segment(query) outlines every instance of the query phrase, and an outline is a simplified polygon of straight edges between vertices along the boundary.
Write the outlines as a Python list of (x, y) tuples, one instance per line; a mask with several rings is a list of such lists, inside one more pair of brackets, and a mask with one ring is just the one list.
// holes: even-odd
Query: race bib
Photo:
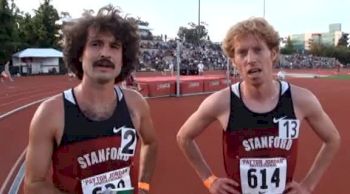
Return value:
[(285, 189), (286, 184), (287, 162), (285, 158), (241, 158), (240, 161), (240, 173), (242, 192), (244, 194), (282, 194)]
[(300, 121), (297, 119), (282, 119), (278, 122), (279, 126), (279, 138), (282, 139), (294, 139), (298, 138), (299, 134)]
[(118, 193), (120, 192), (115, 192), (121, 190), (119, 191), (133, 190), (133, 188), (131, 184), (130, 173), (130, 167), (120, 169), (104, 173), (91, 177), (86, 178), (82, 180), (81, 179), (81, 183), (83, 194), (101, 194), (110, 193), (110, 191), (115, 191), (114, 193)]
[(136, 148), (137, 140), (136, 130), (135, 129), (123, 127), (121, 130), (121, 152), (120, 154), (124, 156), (134, 156)]

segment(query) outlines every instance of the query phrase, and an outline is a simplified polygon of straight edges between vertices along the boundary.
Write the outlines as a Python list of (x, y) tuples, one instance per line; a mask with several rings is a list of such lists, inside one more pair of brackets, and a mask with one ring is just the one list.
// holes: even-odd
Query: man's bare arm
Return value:
[(208, 97), (203, 101), (199, 107), (187, 120), (182, 126), (177, 135), (177, 141), (180, 148), (186, 157), (201, 179), (204, 180), (212, 174), (211, 170), (202, 155), (195, 140), (195, 138), (201, 134), (209, 125), (220, 117), (226, 111), (225, 107), (228, 108), (228, 103), (224, 98), (228, 98), (227, 91), (220, 91), (219, 93), (215, 93)]
[(301, 109), (305, 119), (314, 131), (323, 142), (322, 146), (319, 151), (310, 169), (307, 174), (302, 181), (301, 184), (305, 186), (309, 191), (313, 191), (317, 184), (320, 180), (322, 176), (330, 164), (336, 152), (339, 148), (340, 144), (340, 136), (333, 122), (332, 121), (323, 109), (317, 98), (310, 92), (306, 90), (307, 91), (302, 91), (302, 95), (300, 95), (302, 100), (300, 104), (302, 108)]
[(140, 125), (141, 146), (140, 159), (140, 172), (139, 181), (142, 182), (150, 183), (151, 179), (153, 175), (156, 164), (158, 145), (155, 132), (152, 121), (148, 103), (145, 101), (142, 102), (143, 106)]
[(57, 104), (56, 99), (51, 99), (42, 103), (37, 110), (34, 115), (30, 125), (29, 134), (29, 142), (27, 147), (26, 160), (26, 169), (25, 174), (24, 189), (25, 193), (31, 193), (35, 194), (40, 193), (46, 193), (51, 194), (61, 193), (52, 183), (48, 181), (47, 177), (51, 166), (51, 159), (53, 151), (54, 144), (56, 140), (55, 127), (59, 127), (55, 124), (58, 122), (55, 111), (57, 111)]

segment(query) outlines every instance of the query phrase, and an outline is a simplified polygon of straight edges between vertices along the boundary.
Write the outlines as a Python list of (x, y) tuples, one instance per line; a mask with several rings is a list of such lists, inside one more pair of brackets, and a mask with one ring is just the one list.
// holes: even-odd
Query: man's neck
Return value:
[(91, 103), (97, 104), (101, 104), (110, 103), (110, 102), (115, 100), (116, 98), (116, 94), (114, 88), (114, 82), (113, 82), (102, 84), (94, 82), (91, 82), (87, 80), (83, 80), (76, 88), (76, 93), (82, 97), (81, 100)]
[(77, 86), (74, 90), (78, 104), (80, 108), (84, 115), (92, 120), (99, 121), (107, 119), (111, 117), (117, 105), (117, 97), (116, 93), (114, 89), (114, 85), (108, 85), (96, 87), (82, 83)]
[(272, 81), (267, 81), (264, 83), (260, 85), (256, 85), (248, 84), (247, 82), (243, 82), (241, 91), (244, 97), (250, 99), (258, 101), (262, 101), (269, 100), (274, 97), (278, 96), (279, 89), (278, 86), (278, 82), (271, 80)]

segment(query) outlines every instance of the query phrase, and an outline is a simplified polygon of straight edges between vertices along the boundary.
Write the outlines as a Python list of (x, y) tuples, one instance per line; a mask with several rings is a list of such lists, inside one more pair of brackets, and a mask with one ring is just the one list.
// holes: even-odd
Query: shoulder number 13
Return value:
[(296, 119), (286, 119), (279, 122), (279, 138), (284, 139), (294, 139), (298, 138), (299, 132), (300, 121)]

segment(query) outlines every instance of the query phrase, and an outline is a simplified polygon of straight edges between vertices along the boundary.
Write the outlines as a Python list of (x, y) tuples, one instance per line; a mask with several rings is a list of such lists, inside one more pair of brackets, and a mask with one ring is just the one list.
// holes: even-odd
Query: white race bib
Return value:
[(130, 167), (126, 167), (126, 168), (119, 169), (117, 170), (111, 171), (90, 177), (81, 180), (81, 183), (83, 194), (101, 194), (109, 190), (116, 190), (121, 189), (119, 190), (131, 189), (133, 188), (131, 184), (130, 173)]
[(240, 161), (240, 176), (241, 180), (242, 194), (282, 194), (285, 189), (286, 184), (287, 166), (287, 160), (284, 158), (241, 158)]
[(278, 122), (279, 126), (279, 138), (282, 139), (294, 139), (298, 138), (299, 134), (300, 121), (297, 119), (282, 119)]

